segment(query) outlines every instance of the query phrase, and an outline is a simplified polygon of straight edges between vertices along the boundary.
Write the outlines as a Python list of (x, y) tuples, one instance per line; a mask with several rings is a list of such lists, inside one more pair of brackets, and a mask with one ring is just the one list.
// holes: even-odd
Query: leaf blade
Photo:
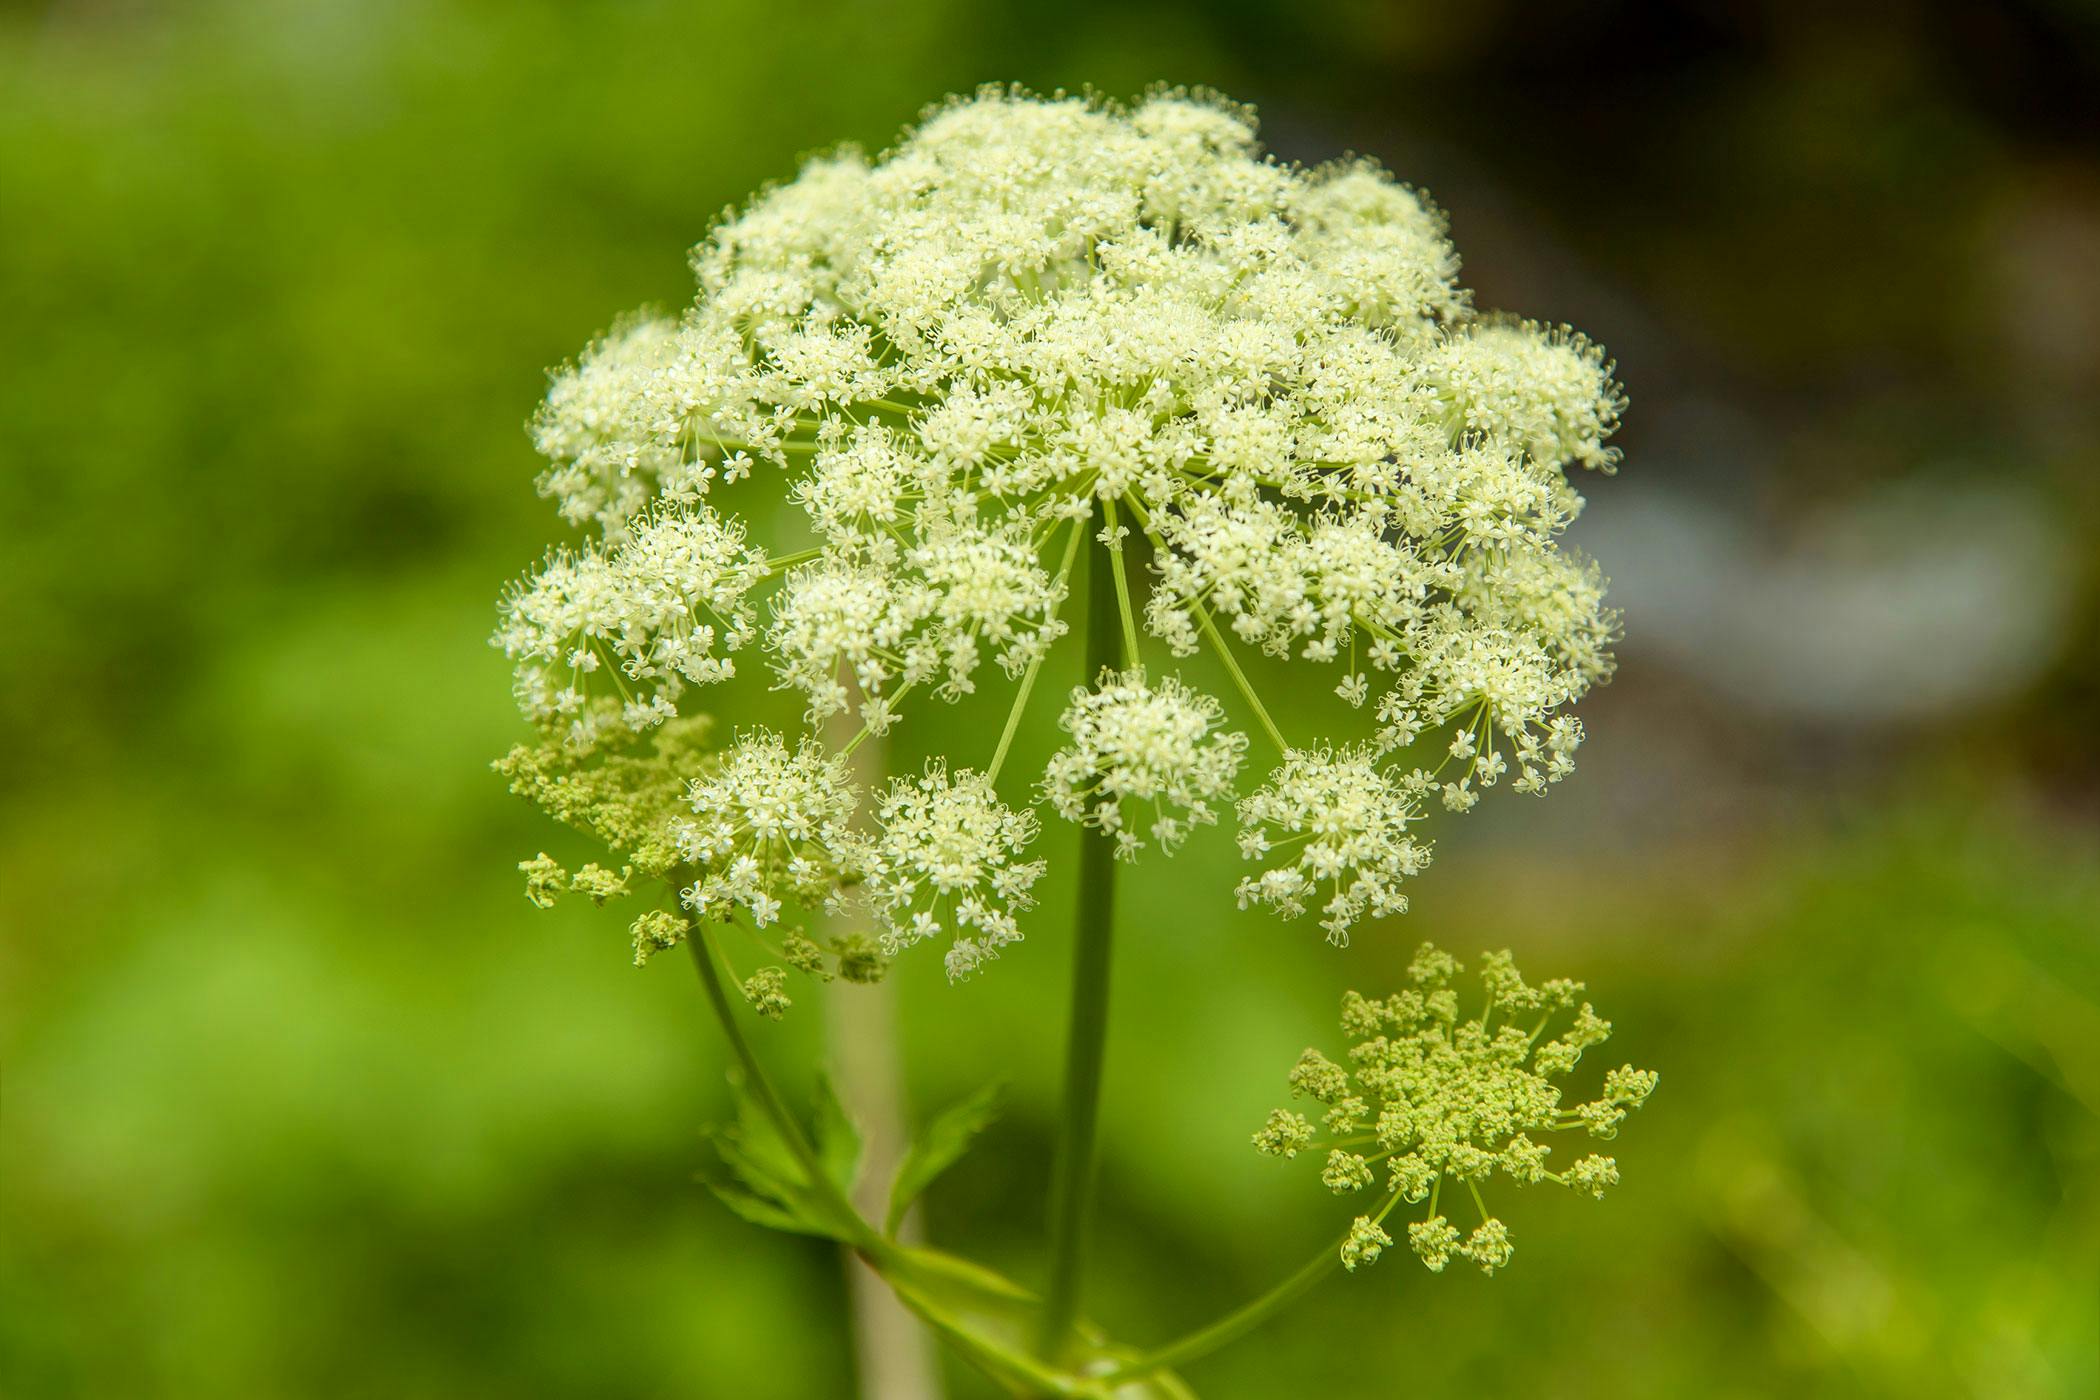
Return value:
[(816, 1087), (814, 1136), (819, 1165), (841, 1193), (851, 1198), (858, 1180), (865, 1146), (863, 1133), (847, 1112), (829, 1076), (819, 1074)]
[(995, 1082), (982, 1088), (937, 1115), (911, 1144), (893, 1180), (885, 1223), (886, 1233), (894, 1234), (910, 1206), (942, 1174), (965, 1154), (976, 1137), (997, 1117), (1003, 1085)]

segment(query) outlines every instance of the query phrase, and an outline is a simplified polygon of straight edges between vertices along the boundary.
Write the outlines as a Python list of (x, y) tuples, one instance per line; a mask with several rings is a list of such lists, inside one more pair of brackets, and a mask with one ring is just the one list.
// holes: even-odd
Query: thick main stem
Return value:
[[(862, 1129), (866, 1143), (861, 1179), (849, 1197), (863, 1218), (881, 1220), (890, 1182), (907, 1146), (900, 1065), (896, 1041), (894, 986), (888, 981), (874, 986), (843, 988), (825, 1000), (832, 1058), (840, 1098)], [(860, 1400), (940, 1400), (943, 1388), (931, 1339), (868, 1260), (853, 1249), (842, 1251), (847, 1272)], [(896, 1237), (905, 1245), (916, 1242), (916, 1214), (907, 1217)]]
[[(1062, 1362), (1071, 1347), (1079, 1317), (1083, 1274), (1095, 1191), (1099, 1104), (1107, 1025), (1113, 924), (1115, 845), (1111, 835), (1093, 826), (1081, 826), (1072, 997), (1068, 1022), (1064, 1101), (1049, 1209), (1050, 1273), (1045, 1295), (1039, 1354), (1054, 1364)], [(1088, 682), (1117, 665), (1120, 621), (1107, 546), (1095, 539), (1088, 548), (1086, 662)]]

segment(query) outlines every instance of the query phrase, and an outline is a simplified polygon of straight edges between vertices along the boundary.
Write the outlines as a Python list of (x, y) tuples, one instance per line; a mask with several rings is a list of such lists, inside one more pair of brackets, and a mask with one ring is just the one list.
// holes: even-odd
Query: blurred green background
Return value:
[[(1215, 836), (1125, 882), (1095, 1310), (1137, 1340), (1164, 1339), (1264, 1287), (1330, 1236), (1348, 1210), (1246, 1146), (1299, 1048), (1329, 1041), (1339, 991), (1392, 987), (1416, 940), (1516, 949), (1527, 971), (1587, 976), (1627, 1058), (1662, 1070), (1662, 1092), (1617, 1148), (1627, 1180), (1603, 1205), (1511, 1194), (1518, 1262), (1504, 1277), (1428, 1276), (1403, 1258), (1347, 1280), (1188, 1376), (1206, 1396), (2067, 1397), (2100, 1394), (2100, 568), (2100, 106), (2100, 16), (2081, 0), (2020, 0), (1988, 7), (1271, 3), (881, 4), (55, 2), (0, 9), (0, 724), (11, 738), (0, 766), (0, 1389), (10, 1396), (847, 1396), (854, 1385), (837, 1257), (735, 1221), (694, 1183), (725, 1101), (722, 1048), (678, 959), (634, 971), (612, 914), (527, 907), (512, 863), (563, 841), (485, 767), (520, 731), (489, 631), (495, 592), (555, 535), (521, 425), (555, 366), (627, 306), (687, 300), (684, 252), (722, 206), (840, 137), (880, 145), (930, 99), (992, 79), (1133, 93), (1156, 80), (1212, 84), (1261, 106), (1270, 143), (1294, 158), (1367, 151), (1444, 203), (1480, 302), (1579, 325), (1615, 350), (1632, 399), (1621, 475), (1591, 482), (1580, 542), (1602, 555), (1628, 616), (1622, 675), (1590, 702), (1583, 769), (1548, 802), (1495, 801), (1448, 834), (1411, 914), (1335, 953), (1310, 930), (1231, 910), (1229, 842)], [(915, 1117), (1004, 1072), (1009, 1115), (928, 1202), (929, 1234), (1035, 1279), (1068, 945), (1054, 898), (1019, 951), (958, 989), (917, 958), (897, 978)], [(791, 1082), (806, 1083), (820, 1016), (765, 1031)]]

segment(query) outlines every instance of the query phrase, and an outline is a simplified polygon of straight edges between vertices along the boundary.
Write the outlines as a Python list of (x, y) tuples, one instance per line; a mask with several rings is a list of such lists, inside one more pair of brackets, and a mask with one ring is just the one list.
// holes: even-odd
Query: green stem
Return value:
[(1102, 1396), (1099, 1384), (1060, 1372), (1037, 1359), (1011, 1349), (975, 1331), (932, 1301), (924, 1292), (892, 1275), (883, 1275), (903, 1305), (981, 1372), (1003, 1383), (1024, 1385), (1033, 1392), (1063, 1400)]
[[(1208, 611), (1198, 599), (1191, 597), (1189, 606), (1199, 626), (1279, 753), (1288, 753), (1290, 748), (1242, 670), (1225, 639), (1217, 629)], [(1150, 516), (1133, 496), (1128, 499), (1133, 514), (1155, 549), (1164, 551), (1167, 547), (1153, 527)]]
[[(1353, 1232), (1353, 1226), (1318, 1255), (1266, 1293), (1215, 1322), (1116, 1368), (1101, 1379), (1109, 1384), (1137, 1378), (1205, 1356), (1240, 1338), (1309, 1292), (1341, 1263), (1341, 1252)], [(1397, 1191), (1387, 1198), (1374, 1219), (1380, 1225), (1401, 1198)]]
[(773, 557), (768, 557), (765, 565), (768, 577), (776, 576), (809, 561), (820, 557), (824, 552), (822, 547), (812, 547)]
[(1288, 753), (1290, 748), (1235, 658), (1227, 642), (1217, 629), (1208, 611), (1201, 602), (1191, 599), (1190, 606), (1200, 627), (1279, 753)]
[[(1114, 837), (1094, 826), (1081, 826), (1072, 993), (1068, 1024), (1064, 1104), (1049, 1212), (1051, 1263), (1038, 1353), (1054, 1364), (1063, 1360), (1073, 1344), (1079, 1313), (1088, 1228), (1094, 1204), (1099, 1106), (1107, 1024), (1113, 921), (1115, 854)], [(1089, 551), (1086, 674), (1089, 681), (1115, 666), (1120, 639), (1119, 611), (1112, 583), (1109, 549), (1097, 540)]]
[(1115, 542), (1111, 549), (1115, 583), (1124, 650), (1124, 665), (1134, 668), (1139, 662), (1139, 645), (1127, 575), (1122, 536), (1126, 533), (1120, 528), (1114, 499), (1104, 498), (1103, 503), (1106, 526)]
[(1308, 1292), (1339, 1265), (1341, 1246), (1349, 1236), (1344, 1235), (1268, 1292), (1205, 1327), (1120, 1366), (1102, 1378), (1108, 1384), (1135, 1379), (1206, 1356), (1245, 1335)]

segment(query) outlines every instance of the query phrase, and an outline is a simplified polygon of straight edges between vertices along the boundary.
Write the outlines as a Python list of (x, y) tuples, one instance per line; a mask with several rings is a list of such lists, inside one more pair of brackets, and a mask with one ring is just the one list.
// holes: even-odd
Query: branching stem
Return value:
[[(1290, 747), (1242, 670), (1223, 635), (1218, 631), (1208, 611), (1197, 598), (1189, 598), (1189, 607), (1203, 633), (1279, 753), (1289, 753)], [(1156, 549), (1166, 549), (1142, 505), (1133, 497), (1128, 499), (1134, 516)]]
[(776, 1090), (739, 1025), (717, 962), (719, 954), (711, 927), (697, 920), (687, 944), (709, 1003), (756, 1102), (848, 1236), (846, 1243), (879, 1271), (906, 1306), (969, 1361), (994, 1376), (1021, 1377), (1052, 1397), (1094, 1397), (1102, 1394), (1095, 1382), (1069, 1375), (1053, 1364), (1044, 1364), (960, 1322), (910, 1281), (912, 1251), (901, 1250), (863, 1217), (822, 1168), (812, 1145)]
[(1123, 643), (1123, 660), (1126, 667), (1137, 666), (1139, 658), (1139, 645), (1128, 580), (1123, 538), (1126, 532), (1120, 527), (1115, 501), (1111, 498), (1103, 498), (1105, 524), (1112, 541), (1109, 550), (1112, 563)]

